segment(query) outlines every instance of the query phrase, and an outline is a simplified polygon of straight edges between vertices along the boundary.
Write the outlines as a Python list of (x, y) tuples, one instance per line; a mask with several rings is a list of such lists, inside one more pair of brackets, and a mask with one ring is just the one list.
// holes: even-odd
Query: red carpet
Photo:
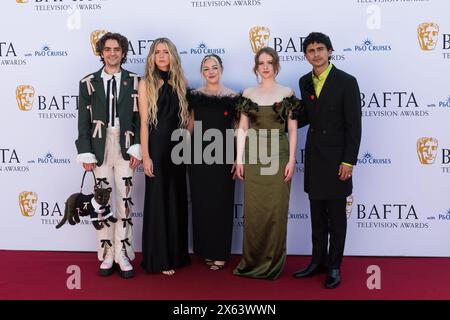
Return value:
[[(211, 271), (196, 257), (192, 255), (192, 265), (178, 270), (175, 276), (170, 277), (157, 274), (147, 274), (139, 267), (140, 253), (133, 263), (137, 272), (134, 278), (125, 280), (120, 278), (118, 273), (104, 279), (96, 275), (98, 264), (95, 253), (7, 251), (2, 250), (0, 254), (0, 299), (128, 299), (177, 300), (296, 300), (313, 299), (325, 300), (340, 299), (450, 299), (450, 258), (391, 258), (369, 257), (345, 257), (341, 270), (342, 284), (338, 289), (330, 290), (322, 288), (325, 276), (321, 275), (306, 279), (293, 279), (290, 274), (309, 263), (310, 256), (288, 256), (284, 271), (278, 280), (274, 281), (247, 279), (232, 275), (232, 270), (237, 264), (240, 257), (234, 256), (223, 271)], [(366, 268), (371, 265), (378, 265), (381, 269), (381, 290), (369, 290), (366, 285), (368, 275)], [(66, 272), (69, 265), (78, 265), (81, 271), (81, 290), (69, 290), (66, 285), (69, 276)]]

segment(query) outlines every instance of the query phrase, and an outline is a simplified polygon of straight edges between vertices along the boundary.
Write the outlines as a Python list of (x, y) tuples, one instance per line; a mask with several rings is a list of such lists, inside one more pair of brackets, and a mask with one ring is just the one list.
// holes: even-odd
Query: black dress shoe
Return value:
[(319, 264), (310, 263), (307, 268), (304, 269), (296, 272), (291, 275), (295, 278), (305, 278), (313, 276), (321, 273), (325, 273), (326, 272), (326, 268), (323, 265)]
[(328, 289), (333, 289), (339, 286), (341, 281), (340, 272), (340, 270), (338, 269), (331, 269), (328, 273), (325, 283), (325, 287)]

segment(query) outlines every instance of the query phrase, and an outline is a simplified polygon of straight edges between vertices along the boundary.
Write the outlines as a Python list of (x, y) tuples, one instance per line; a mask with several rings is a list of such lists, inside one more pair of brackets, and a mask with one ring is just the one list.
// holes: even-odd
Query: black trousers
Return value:
[(344, 250), (347, 226), (346, 207), (346, 198), (334, 200), (324, 200), (310, 199), (313, 250), (312, 255), (312, 263), (321, 264), (325, 265), (330, 269), (339, 269), (342, 261)]

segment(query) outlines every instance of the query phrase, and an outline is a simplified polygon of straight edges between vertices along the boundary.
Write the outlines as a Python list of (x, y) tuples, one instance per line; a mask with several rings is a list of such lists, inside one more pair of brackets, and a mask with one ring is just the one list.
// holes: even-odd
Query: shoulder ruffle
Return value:
[(291, 119), (297, 119), (297, 117), (303, 107), (302, 101), (299, 99), (294, 96), (296, 95), (292, 95), (292, 96), (284, 98), (281, 102), (274, 103), (273, 108), (274, 112), (278, 115), (278, 118), (280, 122), (285, 122), (288, 118), (289, 113), (291, 113)]
[(241, 113), (242, 113), (249, 117), (251, 121), (255, 120), (256, 114), (259, 110), (258, 104), (255, 103), (255, 102), (248, 98), (241, 96), (240, 97), (238, 103), (237, 101), (236, 110), (236, 117), (239, 117)]

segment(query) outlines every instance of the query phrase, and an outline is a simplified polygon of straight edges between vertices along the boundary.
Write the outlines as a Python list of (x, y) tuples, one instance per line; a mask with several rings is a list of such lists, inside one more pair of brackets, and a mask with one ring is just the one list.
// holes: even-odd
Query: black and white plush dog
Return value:
[(90, 220), (95, 228), (95, 229), (99, 230), (103, 228), (103, 224), (110, 226), (108, 222), (116, 223), (117, 219), (111, 214), (110, 207), (108, 204), (112, 188), (102, 188), (97, 185), (95, 185), (93, 194), (86, 195), (82, 193), (74, 193), (68, 198), (65, 204), (64, 216), (60, 222), (56, 227), (58, 229), (67, 222), (71, 225), (74, 225), (81, 222), (79, 216), (90, 216)]

